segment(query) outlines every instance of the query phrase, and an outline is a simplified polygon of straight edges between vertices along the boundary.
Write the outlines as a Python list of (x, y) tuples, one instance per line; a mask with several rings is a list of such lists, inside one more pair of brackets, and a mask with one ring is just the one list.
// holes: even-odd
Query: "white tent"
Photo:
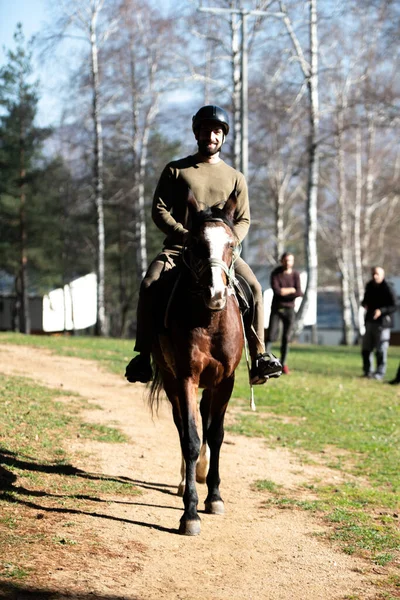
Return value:
[(96, 274), (91, 273), (73, 281), (61, 288), (53, 290), (43, 297), (42, 318), (42, 326), (44, 332), (55, 332), (85, 329), (95, 324), (97, 319), (97, 281)]

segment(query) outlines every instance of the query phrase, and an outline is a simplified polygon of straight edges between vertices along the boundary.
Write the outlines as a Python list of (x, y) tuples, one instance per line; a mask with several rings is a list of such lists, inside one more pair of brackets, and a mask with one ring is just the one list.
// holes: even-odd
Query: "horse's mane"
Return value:
[(213, 205), (199, 211), (192, 216), (193, 221), (192, 222), (191, 230), (194, 234), (207, 222), (218, 221), (222, 221), (231, 229), (233, 229), (234, 224), (232, 220), (227, 216), (223, 210), (216, 205)]

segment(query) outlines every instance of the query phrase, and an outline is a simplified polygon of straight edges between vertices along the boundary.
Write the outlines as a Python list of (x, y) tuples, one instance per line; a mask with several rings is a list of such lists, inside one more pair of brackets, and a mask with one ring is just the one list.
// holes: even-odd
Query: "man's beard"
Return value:
[(222, 143), (218, 145), (214, 146), (210, 148), (208, 146), (209, 142), (208, 142), (200, 140), (197, 142), (198, 144), (199, 153), (206, 157), (210, 157), (213, 156), (219, 152), (220, 152), (222, 145)]

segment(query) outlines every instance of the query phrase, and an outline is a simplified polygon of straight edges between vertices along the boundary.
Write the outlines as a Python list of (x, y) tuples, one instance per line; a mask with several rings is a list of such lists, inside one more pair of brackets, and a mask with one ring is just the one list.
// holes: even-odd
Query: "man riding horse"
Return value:
[[(188, 188), (192, 192), (200, 207), (218, 205), (222, 207), (233, 192), (237, 195), (237, 203), (234, 219), (234, 232), (239, 246), (247, 234), (250, 224), (250, 212), (247, 185), (243, 174), (231, 167), (220, 158), (221, 148), (229, 131), (229, 121), (227, 113), (220, 107), (213, 105), (207, 105), (199, 109), (192, 119), (192, 128), (199, 148), (196, 154), (169, 163), (163, 170), (154, 195), (152, 210), (152, 217), (155, 224), (166, 236), (163, 249), (151, 263), (141, 285), (137, 313), (137, 332), (134, 350), (140, 353), (131, 360), (126, 370), (126, 378), (131, 382), (148, 382), (152, 379), (151, 354), (153, 338), (154, 316), (152, 312), (151, 292), (155, 283), (178, 262), (188, 233), (187, 226), (187, 208)], [(282, 367), (276, 356), (265, 352), (262, 288), (253, 272), (242, 258), (238, 257), (235, 263), (235, 272), (248, 283), (254, 298), (254, 314), (253, 323), (245, 323), (245, 331), (252, 363), (250, 373), (251, 384), (263, 384), (270, 378), (281, 375)]]

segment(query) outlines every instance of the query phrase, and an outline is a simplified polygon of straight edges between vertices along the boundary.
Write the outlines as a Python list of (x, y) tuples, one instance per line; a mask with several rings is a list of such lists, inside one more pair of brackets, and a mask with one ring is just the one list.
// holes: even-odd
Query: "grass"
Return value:
[[(244, 410), (233, 430), (246, 435), (259, 435), (267, 438), (271, 445), (282, 445), (298, 451), (325, 454), (329, 466), (341, 468), (347, 462), (346, 467), (352, 474), (367, 477), (375, 484), (391, 491), (400, 500), (400, 471), (398, 467), (400, 456), (400, 417), (399, 388), (375, 381), (360, 379), (360, 356), (357, 348), (318, 348), (294, 348), (290, 354), (292, 374), (270, 382), (264, 386), (255, 388), (257, 411)], [(235, 388), (234, 396), (244, 397), (248, 389), (244, 373), (240, 373), (238, 383)], [(394, 373), (400, 358), (400, 348), (393, 348), (388, 371)], [(326, 367), (327, 376), (323, 374), (325, 367), (321, 368), (320, 362), (324, 365), (335, 364), (335, 369)], [(352, 460), (348, 460), (342, 450), (346, 451)]]
[[(317, 482), (312, 487), (312, 500), (306, 499), (310, 490), (298, 490), (290, 494), (283, 488), (268, 480), (256, 482), (256, 488), (266, 496), (264, 506), (314, 511), (327, 524), (326, 537), (340, 545), (344, 552), (361, 556), (380, 566), (389, 566), (397, 570), (400, 564), (400, 388), (376, 381), (361, 379), (361, 356), (358, 348), (297, 346), (291, 348), (290, 360), (291, 374), (255, 389), (257, 413), (251, 412), (246, 404), (241, 401), (241, 410), (232, 431), (250, 436), (258, 435), (266, 438), (271, 447), (284, 446), (295, 452), (302, 461), (313, 461), (339, 471), (343, 483), (332, 485)], [(387, 380), (395, 375), (400, 358), (400, 347), (391, 347)], [(234, 393), (236, 397), (244, 397), (247, 387), (245, 373), (240, 372)], [(395, 586), (398, 591), (400, 579), (396, 578)]]
[[(131, 496), (139, 493), (137, 487), (126, 478), (110, 477), (88, 472), (75, 467), (76, 456), (70, 449), (69, 441), (77, 438), (112, 444), (129, 441), (126, 435), (114, 427), (85, 422), (80, 415), (90, 405), (84, 398), (70, 393), (41, 386), (27, 378), (0, 375), (0, 488), (0, 580), (16, 582), (25, 580), (33, 570), (28, 566), (40, 558), (37, 553), (37, 544), (40, 543), (41, 553), (46, 557), (46, 549), (57, 543), (73, 547), (76, 538), (82, 546), (89, 543), (76, 522), (71, 536), (61, 535), (59, 541), (52, 533), (52, 523), (57, 523), (57, 515), (91, 512), (95, 515), (100, 503), (110, 501), (117, 495)], [(20, 336), (15, 336), (19, 344), (22, 340)]]
[[(338, 471), (341, 483), (332, 485), (316, 480), (311, 487), (291, 492), (269, 480), (255, 483), (267, 510), (273, 507), (311, 511), (326, 523), (326, 536), (347, 553), (362, 556), (378, 566), (397, 570), (399, 565), (400, 533), (399, 523), (400, 495), (400, 388), (386, 383), (361, 379), (361, 355), (358, 347), (301, 346), (293, 344), (289, 355), (290, 375), (254, 388), (257, 412), (250, 411), (248, 399), (250, 394), (245, 361), (239, 367), (231, 406), (238, 409), (231, 430), (244, 435), (264, 437), (271, 448), (283, 446), (296, 453), (300, 461), (317, 463)], [(17, 387), (25, 384), (14, 381), (12, 395), (16, 404), (9, 408), (9, 418), (14, 420), (16, 452), (40, 457), (39, 445), (51, 449), (53, 464), (65, 464), (68, 459), (62, 447), (62, 436), (70, 435), (71, 428), (86, 436), (103, 436), (102, 428), (73, 421), (76, 410), (57, 410), (47, 426), (53, 431), (36, 441), (32, 427), (37, 418), (29, 413), (39, 402), (32, 386), (28, 385), (30, 392)], [(54, 353), (99, 361), (106, 370), (123, 375), (125, 366), (132, 356), (133, 341), (65, 336), (53, 337), (8, 334), (0, 334), (0, 343), (14, 343), (46, 348)], [(400, 358), (400, 347), (390, 347), (387, 379), (394, 377)], [(57, 406), (57, 392), (41, 390), (38, 394)], [(69, 476), (71, 495), (79, 496), (81, 482)], [(399, 576), (390, 571), (390, 588), (398, 591), (400, 584)], [(93, 494), (101, 482), (85, 481), (86, 491)], [(109, 441), (119, 441), (117, 431), (106, 433)], [(71, 405), (83, 402), (79, 397), (73, 397)], [(16, 525), (10, 521), (7, 526), (11, 532)], [(62, 482), (58, 482), (61, 492), (65, 493)], [(382, 592), (381, 598), (392, 597)]]

